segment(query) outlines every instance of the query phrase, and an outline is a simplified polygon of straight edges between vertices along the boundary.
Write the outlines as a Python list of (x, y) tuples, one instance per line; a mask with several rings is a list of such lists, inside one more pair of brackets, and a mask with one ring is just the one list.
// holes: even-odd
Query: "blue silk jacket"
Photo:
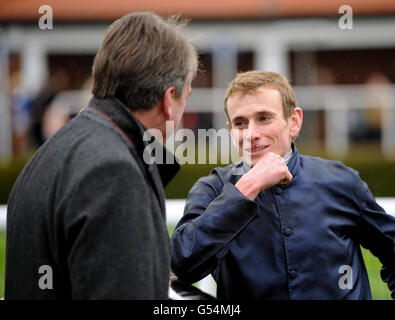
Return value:
[(293, 145), (293, 156), (287, 164), (294, 178), (286, 185), (278, 185), (263, 191), (252, 201), (241, 194), (234, 185), (247, 169), (243, 162), (216, 169), (208, 176), (198, 180), (189, 193), (183, 217), (179, 222), (172, 236), (172, 270), (182, 280), (193, 283), (211, 273), (217, 283), (217, 298), (225, 299), (371, 299), (368, 277), (361, 253), (360, 245), (370, 250), (383, 264), (381, 275), (395, 298), (395, 218), (384, 211), (376, 202), (373, 196), (356, 171), (339, 162), (301, 155)]

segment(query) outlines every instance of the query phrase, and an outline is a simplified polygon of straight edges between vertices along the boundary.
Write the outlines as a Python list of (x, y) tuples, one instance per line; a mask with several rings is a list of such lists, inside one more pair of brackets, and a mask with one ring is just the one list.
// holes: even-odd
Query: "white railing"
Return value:
[[(381, 146), (384, 156), (395, 159), (395, 84), (378, 84), (376, 85), (323, 85), (295, 86), (294, 88), (298, 104), (304, 111), (323, 111), (325, 119), (325, 146), (328, 154), (342, 158), (347, 155), (350, 144), (349, 140), (350, 126), (352, 120), (350, 111), (354, 110), (375, 109), (380, 109), (381, 135)], [(218, 130), (226, 127), (226, 120), (223, 105), (226, 88), (217, 88), (194, 88), (187, 104), (186, 112), (201, 113), (212, 113), (214, 130)], [(77, 90), (60, 92), (53, 102), (51, 106), (68, 108), (71, 114), (75, 114), (89, 102), (90, 92)], [(306, 120), (302, 132), (311, 128), (312, 124)], [(353, 125), (358, 129), (358, 123)]]
[[(381, 85), (325, 85), (295, 86), (294, 88), (298, 104), (304, 111), (323, 111), (325, 119), (325, 146), (326, 150), (331, 156), (344, 157), (348, 154), (350, 143), (349, 139), (350, 127), (352, 120), (350, 111), (354, 110), (375, 109), (380, 109), (381, 135), (381, 147), (384, 155), (389, 158), (395, 158), (395, 85), (391, 84)], [(224, 127), (226, 121), (223, 108), (223, 101), (226, 90), (225, 88), (194, 88), (188, 101), (186, 111), (189, 112), (213, 112), (213, 126), (218, 130), (219, 126)], [(305, 122), (301, 130), (309, 130), (312, 125), (311, 123)], [(358, 122), (354, 125), (358, 128)]]
[[(386, 158), (395, 159), (395, 85), (390, 83), (385, 85), (324, 85), (298, 86), (294, 87), (298, 104), (304, 111), (316, 111), (320, 110), (324, 112), (325, 130), (325, 147), (328, 154), (340, 158), (347, 156), (350, 144), (349, 136), (352, 120), (350, 111), (354, 110), (375, 109), (380, 109), (381, 141), (381, 148)], [(213, 126), (216, 131), (226, 127), (226, 119), (223, 108), (223, 104), (226, 88), (194, 88), (188, 101), (186, 111), (196, 113), (211, 113), (213, 117)], [(80, 90), (64, 91), (58, 94), (52, 103), (52, 107), (65, 110), (72, 114), (76, 113), (86, 106), (91, 95), (88, 91)], [(0, 158), (2, 150), (10, 150), (10, 141), (11, 133), (3, 132), (0, 136)], [(5, 114), (0, 117), (4, 123), (0, 128), (1, 130), (11, 131), (9, 116)], [(306, 121), (301, 130), (311, 130), (312, 124)], [(358, 122), (352, 126), (358, 129)], [(2, 110), (0, 105), (0, 114)]]

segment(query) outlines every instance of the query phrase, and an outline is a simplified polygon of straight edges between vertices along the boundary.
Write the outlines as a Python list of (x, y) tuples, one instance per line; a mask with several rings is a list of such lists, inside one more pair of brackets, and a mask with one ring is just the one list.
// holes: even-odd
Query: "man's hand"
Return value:
[(270, 152), (261, 158), (251, 170), (241, 177), (241, 179), (236, 183), (235, 187), (249, 199), (254, 200), (260, 191), (268, 189), (273, 186), (279, 184), (286, 184), (293, 178), (283, 158), (275, 153)]

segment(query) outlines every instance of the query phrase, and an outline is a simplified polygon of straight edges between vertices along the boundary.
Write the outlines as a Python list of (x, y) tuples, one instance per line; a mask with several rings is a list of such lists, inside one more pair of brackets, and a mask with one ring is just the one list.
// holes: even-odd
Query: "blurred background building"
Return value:
[[(225, 116), (223, 112), (223, 100), (226, 86), (238, 71), (254, 69), (277, 71), (287, 76), (295, 88), (299, 104), (304, 111), (304, 125), (297, 144), (304, 148), (322, 150), (331, 156), (341, 158), (346, 156), (354, 146), (371, 146), (388, 158), (395, 158), (395, 86), (395, 0), (364, 0), (354, 1), (332, 0), (319, 1), (307, 0), (219, 0), (215, 1), (149, 0), (42, 1), (36, 0), (1, 0), (0, 8), (0, 158), (26, 153), (38, 147), (66, 121), (84, 107), (89, 99), (90, 77), (93, 60), (107, 27), (117, 18), (131, 11), (152, 11), (164, 16), (178, 14), (191, 19), (187, 32), (199, 51), (202, 71), (193, 83), (194, 89), (184, 117), (183, 126), (193, 130), (225, 127)], [(341, 10), (342, 5), (349, 5), (352, 17)], [(43, 4), (50, 7), (50, 12), (44, 8), (40, 9)], [(52, 11), (53, 21), (47, 19)]]

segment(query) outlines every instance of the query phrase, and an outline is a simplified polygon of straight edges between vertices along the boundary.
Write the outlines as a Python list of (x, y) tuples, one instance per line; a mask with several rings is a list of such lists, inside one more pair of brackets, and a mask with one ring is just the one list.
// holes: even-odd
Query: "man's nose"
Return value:
[(259, 137), (260, 136), (258, 128), (255, 122), (254, 121), (250, 121), (248, 128), (249, 132), (249, 138), (253, 141), (257, 140)]

